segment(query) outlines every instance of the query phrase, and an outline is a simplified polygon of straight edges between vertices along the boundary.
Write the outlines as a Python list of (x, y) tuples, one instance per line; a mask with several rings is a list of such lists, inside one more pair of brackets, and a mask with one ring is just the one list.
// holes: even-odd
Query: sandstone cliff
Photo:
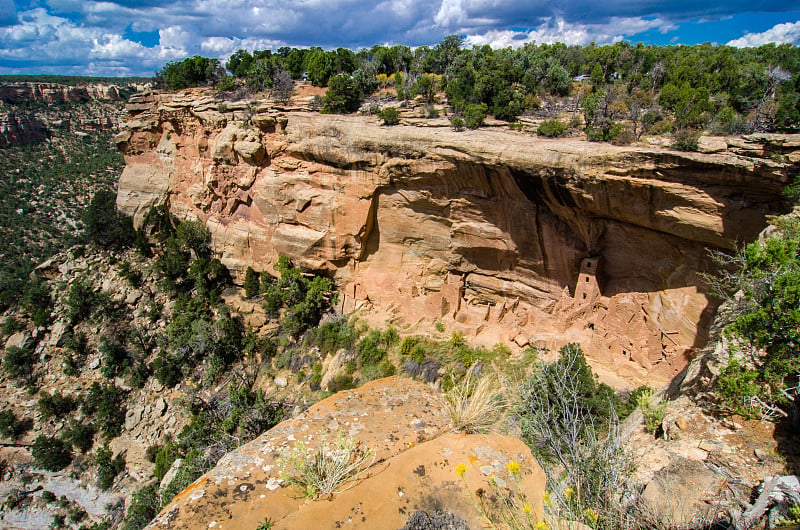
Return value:
[(114, 85), (94, 84), (79, 86), (71, 86), (54, 83), (30, 82), (15, 82), (11, 83), (0, 83), (0, 101), (7, 103), (43, 102), (48, 104), (66, 102), (85, 102), (91, 100), (102, 100), (117, 101), (124, 98), (120, 95), (122, 88)]
[(215, 247), (227, 265), (240, 274), (248, 266), (264, 271), (283, 253), (300, 265), (330, 274), (342, 289), (342, 311), (356, 311), (416, 329), (440, 322), (489, 344), (499, 341), (553, 348), (577, 340), (612, 382), (662, 384), (679, 372), (703, 341), (712, 309), (696, 274), (707, 266), (706, 248), (734, 248), (737, 242), (752, 240), (764, 226), (766, 216), (784, 208), (780, 193), (788, 181), (787, 169), (800, 160), (800, 137), (759, 135), (704, 143), (704, 153), (683, 153), (663, 148), (621, 147), (575, 140), (543, 140), (524, 133), (502, 130), (455, 132), (445, 128), (400, 126), (383, 128), (375, 118), (330, 116), (278, 108), (259, 102), (225, 102), (201, 91), (140, 95), (131, 98), (118, 143), (126, 154), (127, 166), (119, 182), (118, 207), (139, 221), (150, 206), (167, 201), (174, 215), (201, 219), (211, 230)]

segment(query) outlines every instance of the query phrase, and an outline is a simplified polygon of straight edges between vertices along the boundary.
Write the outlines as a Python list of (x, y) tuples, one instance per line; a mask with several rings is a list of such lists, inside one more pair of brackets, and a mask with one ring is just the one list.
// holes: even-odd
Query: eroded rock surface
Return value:
[[(194, 529), (227, 529), (254, 528), (268, 518), (274, 522), (273, 529), (324, 528), (401, 528), (416, 511), (446, 511), (473, 528), (480, 527), (482, 516), (469, 496), (479, 489), (489, 492), (494, 488), (525, 495), (533, 517), (542, 519), (542, 498), (545, 487), (544, 473), (521, 440), (502, 435), (468, 435), (449, 432), (450, 425), (441, 399), (436, 391), (421, 383), (400, 376), (370, 382), (355, 390), (343, 391), (318, 403), (299, 416), (280, 424), (253, 441), (226, 455), (215, 468), (178, 495), (151, 524), (148, 528)], [(295, 488), (283, 481), (284, 474), (293, 472), (280, 456), (300, 442), (310, 449), (332, 444), (337, 435), (350, 436), (374, 452), (375, 459), (350, 489), (328, 498), (307, 499)], [(518, 476), (509, 474), (508, 462), (520, 463)], [(456, 471), (460, 463), (467, 467), (461, 479)], [(497, 487), (489, 484), (493, 476)]]
[(712, 309), (696, 275), (708, 267), (706, 247), (731, 249), (739, 242), (753, 239), (764, 226), (766, 216), (784, 208), (780, 193), (788, 181), (787, 169), (800, 160), (800, 136), (758, 135), (703, 143), (704, 153), (682, 153), (662, 148), (622, 147), (576, 140), (544, 140), (521, 132), (494, 130), (455, 132), (443, 127), (380, 126), (375, 118), (331, 116), (280, 109), (263, 102), (223, 102), (199, 90), (175, 94), (151, 94), (132, 97), (118, 142), (129, 163), (119, 182), (118, 206), (140, 222), (150, 206), (167, 201), (174, 215), (202, 220), (211, 230), (214, 246), (226, 265), (241, 275), (248, 266), (265, 271), (283, 253), (299, 265), (333, 276), (343, 292), (340, 309), (347, 313), (359, 311), (379, 324), (391, 320), (413, 333), (439, 322), (490, 346), (499, 341), (554, 349), (570, 341), (579, 341), (603, 375), (619, 384), (663, 384), (680, 371), (703, 342)]

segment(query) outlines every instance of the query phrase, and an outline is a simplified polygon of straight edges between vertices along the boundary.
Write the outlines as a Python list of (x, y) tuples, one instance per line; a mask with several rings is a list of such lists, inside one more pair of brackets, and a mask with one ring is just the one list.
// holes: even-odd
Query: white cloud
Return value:
[(488, 44), (495, 48), (510, 47), (517, 47), (527, 43), (549, 43), (560, 42), (570, 45), (584, 45), (594, 42), (601, 44), (613, 43), (622, 40), (627, 36), (636, 34), (652, 29), (658, 29), (664, 32), (672, 31), (676, 27), (660, 18), (653, 19), (631, 18), (612, 18), (607, 24), (591, 24), (569, 23), (561, 18), (547, 20), (538, 27), (527, 31), (499, 30), (491, 30), (481, 34), (467, 35), (467, 44), (472, 45), (483, 45)]
[(117, 34), (105, 34), (97, 38), (93, 39), (93, 46), (89, 54), (89, 59), (118, 59), (123, 58), (127, 59), (144, 57), (147, 51), (145, 47), (138, 43), (125, 39)]
[(759, 33), (748, 33), (741, 37), (730, 41), (727, 44), (731, 46), (740, 47), (757, 47), (769, 43), (783, 44), (781, 43), (800, 44), (800, 21), (792, 23), (790, 22), (778, 24), (763, 32)]

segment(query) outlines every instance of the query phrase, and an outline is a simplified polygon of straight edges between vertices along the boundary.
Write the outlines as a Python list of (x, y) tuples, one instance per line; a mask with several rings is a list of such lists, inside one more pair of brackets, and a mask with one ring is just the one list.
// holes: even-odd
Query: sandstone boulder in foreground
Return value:
[[(274, 522), (273, 528), (357, 528), (398, 529), (404, 526), (411, 515), (420, 510), (449, 512), (472, 527), (481, 527), (482, 517), (477, 508), (477, 491), (524, 494), (532, 516), (542, 518), (542, 498), (545, 485), (545, 475), (522, 440), (502, 435), (469, 435), (452, 433), (444, 405), (436, 391), (421, 383), (400, 376), (370, 382), (358, 389), (341, 392), (316, 404), (300, 416), (284, 422), (223, 458), (216, 467), (176, 497), (151, 524), (150, 528), (224, 529), (255, 528), (267, 518)], [(337, 435), (350, 436), (374, 452), (374, 461), (350, 488), (335, 495), (312, 499), (302, 497), (299, 491), (282, 480), (282, 472), (289, 471), (280, 455), (299, 442), (310, 448), (333, 443)], [(519, 463), (519, 472), (513, 475), (509, 472), (509, 462)]]

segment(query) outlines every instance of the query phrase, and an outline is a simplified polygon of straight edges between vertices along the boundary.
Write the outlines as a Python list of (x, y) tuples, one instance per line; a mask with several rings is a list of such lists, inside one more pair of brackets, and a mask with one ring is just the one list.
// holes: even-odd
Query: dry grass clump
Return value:
[(503, 416), (508, 408), (508, 401), (497, 389), (499, 385), (496, 379), (487, 376), (480, 379), (470, 373), (445, 393), (444, 398), (448, 408), (448, 414), (451, 420), (453, 431), (462, 431), (470, 434), (488, 432)]
[(323, 443), (313, 449), (300, 442), (283, 454), (279, 463), (284, 481), (293, 486), (305, 497), (314, 498), (340, 493), (352, 487), (359, 476), (373, 463), (375, 456), (373, 451), (351, 437), (340, 432), (334, 442), (329, 446)]

